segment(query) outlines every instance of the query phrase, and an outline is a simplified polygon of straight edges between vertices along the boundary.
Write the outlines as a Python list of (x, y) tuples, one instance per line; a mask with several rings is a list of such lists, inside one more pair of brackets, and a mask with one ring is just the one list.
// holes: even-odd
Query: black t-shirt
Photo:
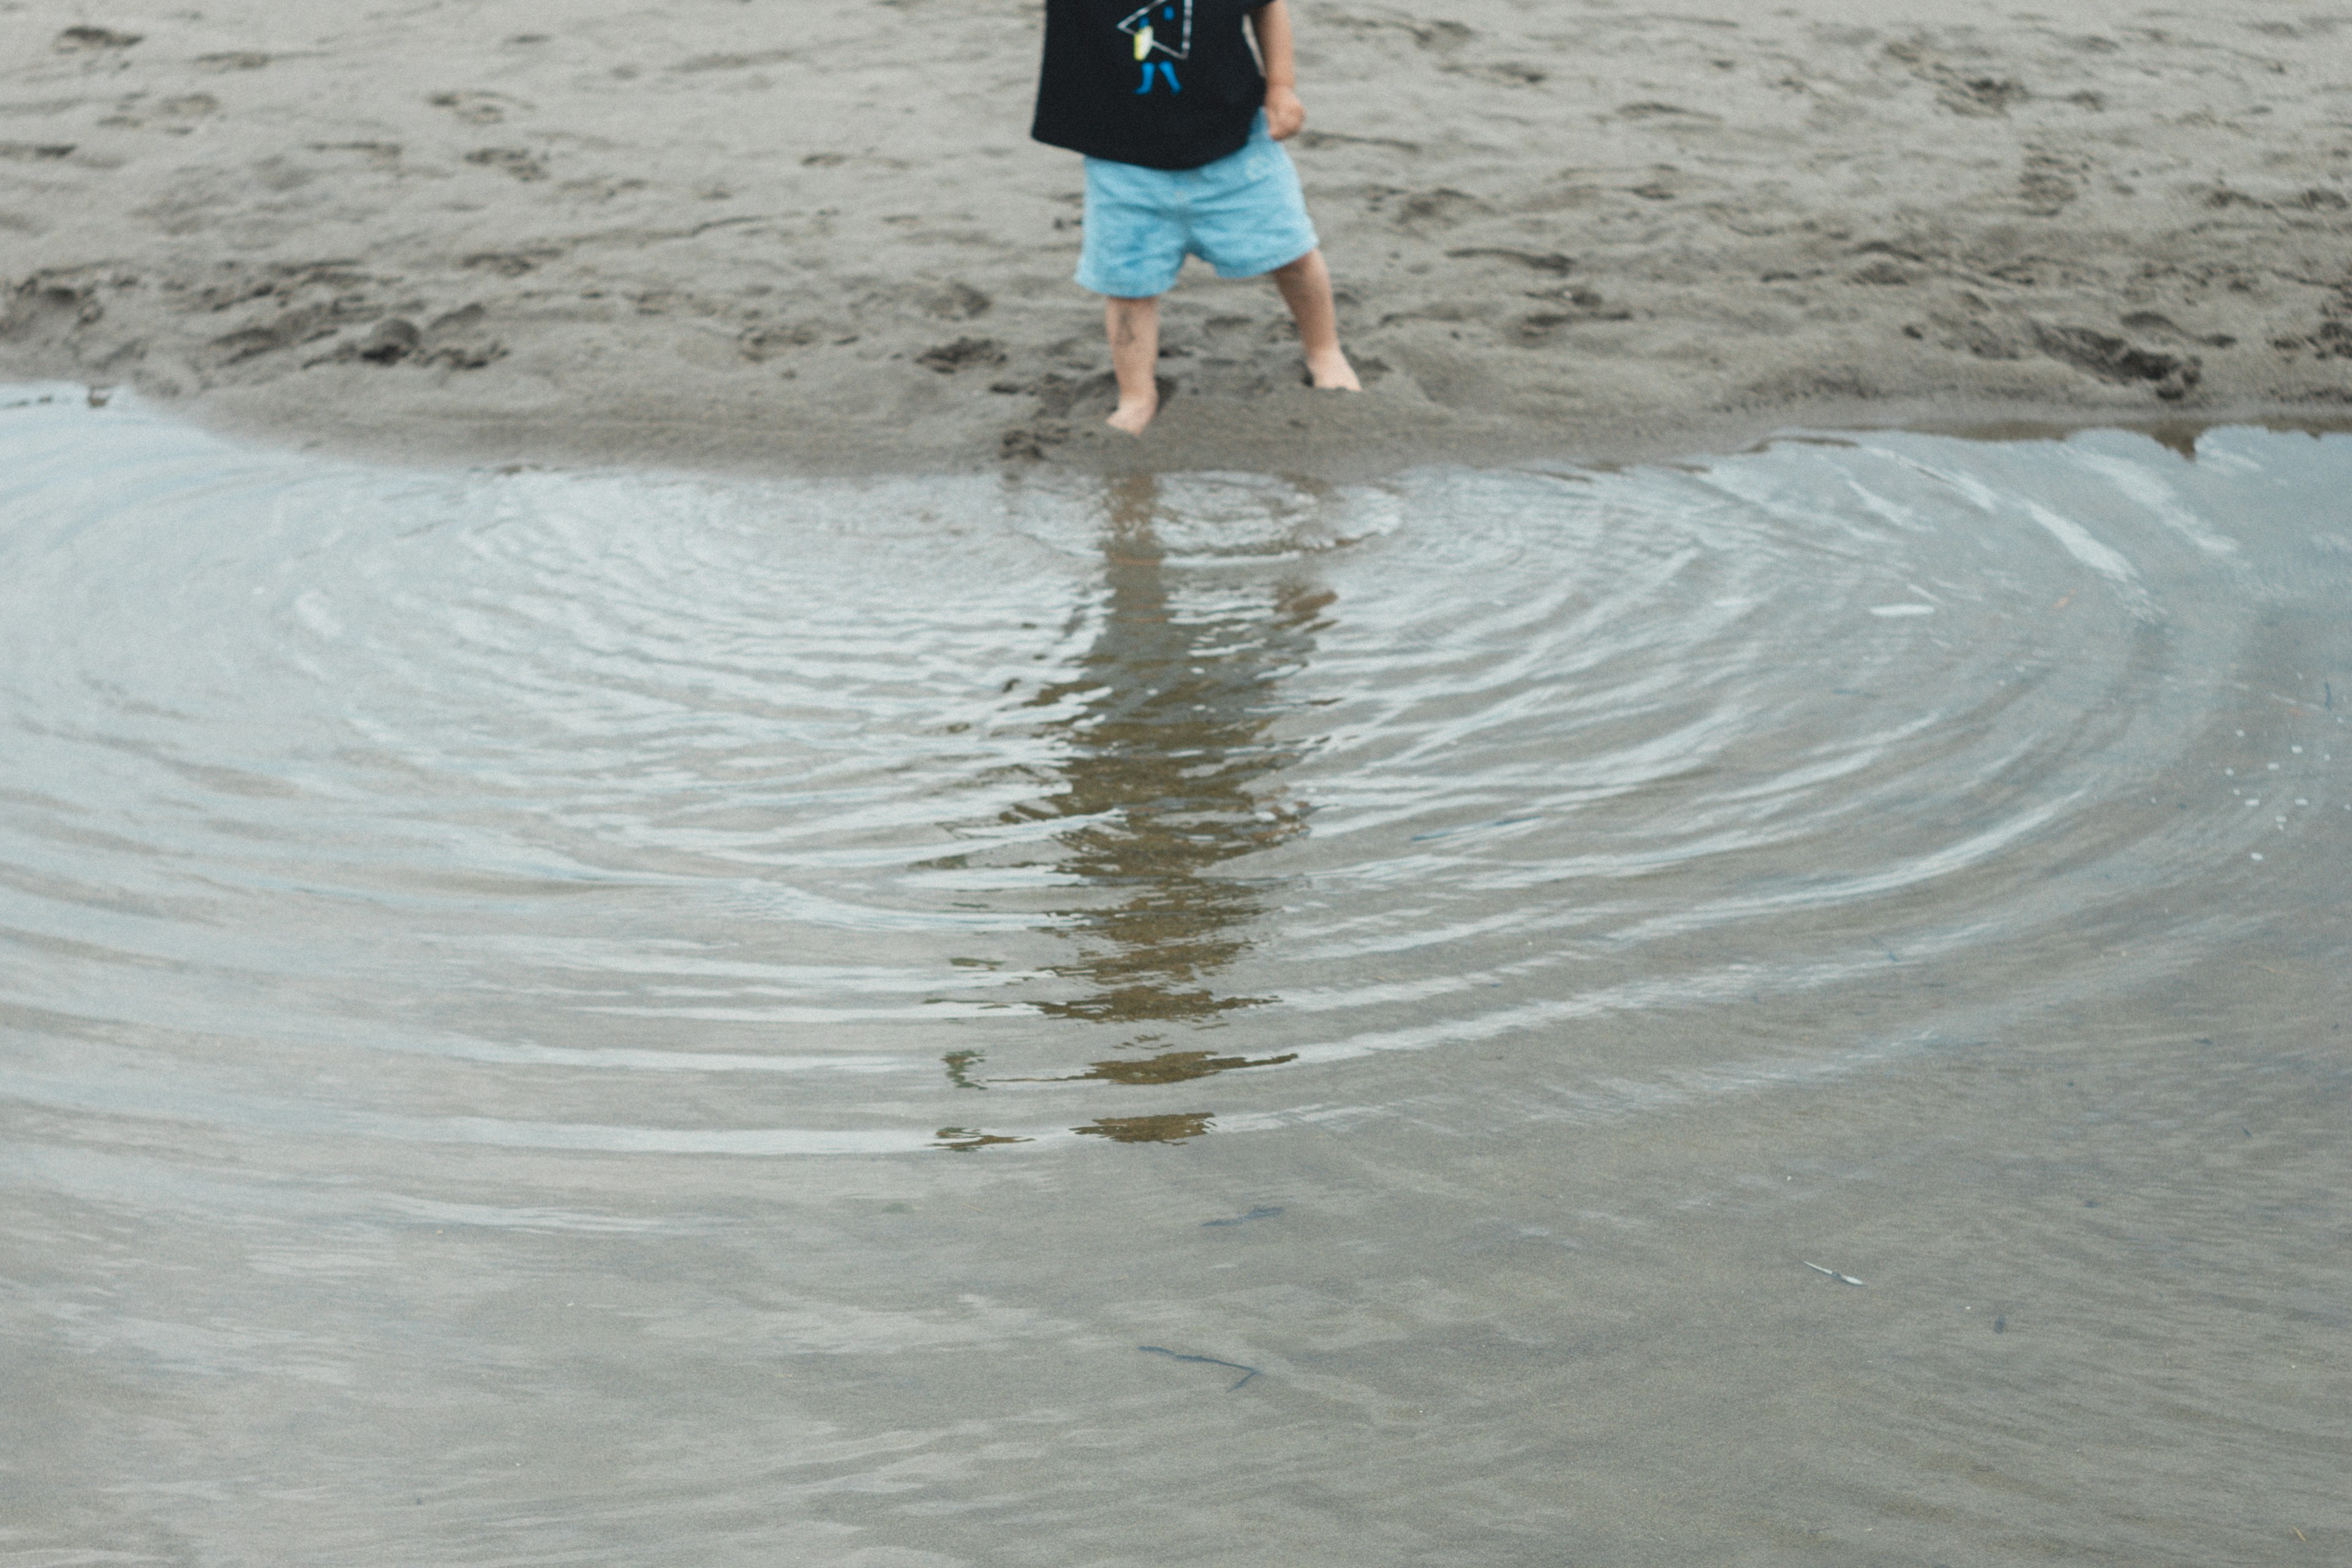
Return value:
[(1193, 169), (1242, 149), (1265, 95), (1265, 78), (1244, 34), (1243, 20), (1267, 1), (1264, 0), (1047, 0), (1044, 58), (1033, 136), (1039, 141), (1098, 158), (1169, 170)]

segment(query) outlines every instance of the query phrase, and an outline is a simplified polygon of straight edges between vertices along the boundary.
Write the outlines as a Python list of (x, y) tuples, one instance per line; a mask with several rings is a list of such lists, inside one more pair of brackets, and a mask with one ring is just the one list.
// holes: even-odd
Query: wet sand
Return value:
[(1602, 459), (1718, 447), (1788, 425), (1948, 421), (2022, 412), (2106, 421), (2340, 408), (2351, 395), (2352, 16), (2239, 4), (2179, 11), (2103, 1), (1966, 22), (1916, 0), (1808, 0), (1770, 13), (1482, 0), (1415, 7), (1298, 0), (1308, 129), (1296, 151), (1339, 280), (1348, 340), (1374, 384), (1360, 399), (1309, 395), (1271, 289), (1187, 274), (1169, 312), (1169, 413), (1141, 447), (1097, 430), (1109, 391), (1097, 309), (1066, 280), (1078, 246), (1077, 161), (1025, 140), (1037, 30), (1034, 5), (940, 0), (830, 6), (568, 6), (558, 27), (532, 5), (340, 6), (121, 0), (82, 15), (19, 5), (0, 17), (0, 373), (131, 384), (217, 424), (395, 455), (839, 471), (957, 469), (1022, 461), (1339, 473), (1528, 453)]

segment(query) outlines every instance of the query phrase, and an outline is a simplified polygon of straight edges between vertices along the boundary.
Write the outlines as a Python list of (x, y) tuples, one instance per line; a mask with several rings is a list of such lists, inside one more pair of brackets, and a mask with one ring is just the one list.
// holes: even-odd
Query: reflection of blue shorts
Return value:
[(1193, 170), (1167, 171), (1089, 157), (1086, 161), (1087, 185), (1082, 253), (1076, 279), (1079, 286), (1099, 294), (1128, 299), (1155, 298), (1173, 286), (1187, 254), (1201, 256), (1223, 278), (1256, 277), (1297, 260), (1317, 247), (1318, 238), (1307, 213), (1297, 176), (1286, 151), (1270, 138), (1262, 113), (1254, 125), (1250, 141), (1239, 152)]

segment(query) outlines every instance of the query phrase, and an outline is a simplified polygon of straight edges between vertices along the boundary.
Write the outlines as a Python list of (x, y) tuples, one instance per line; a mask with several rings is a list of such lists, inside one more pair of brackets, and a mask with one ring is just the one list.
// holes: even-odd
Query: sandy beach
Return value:
[(1076, 289), (1080, 163), (1028, 140), (1040, 1), (0, 0), (0, 1561), (36, 1564), (790, 1568), (1884, 1568), (2352, 1563), (2352, 7), (1973, 9), (1890, 0), (1659, 10), (1647, 0), (1295, 0), (1309, 124), (1297, 149), (1363, 394), (1313, 393), (1274, 288), (1189, 271), (1166, 310), (1164, 414), (1142, 441), (1115, 434), (1100, 304)]
[(1309, 394), (1273, 289), (1190, 270), (1169, 303), (1163, 420), (1141, 446), (1100, 429), (1110, 387), (1097, 306), (1068, 280), (1079, 242), (1078, 160), (1027, 140), (1039, 16), (1028, 0), (879, 0), (854, 5), (625, 4), (345, 6), (33, 2), (0, 9), (0, 376), (62, 376), (161, 394), (212, 425), (395, 457), (842, 471), (971, 469), (1004, 461), (1334, 472), (1536, 453), (1599, 461), (1714, 446), (1793, 426), (2045, 416), (2128, 423), (2344, 409), (2352, 385), (2352, 15), (2237, 3), (2181, 11), (2092, 0), (1954, 23), (1920, 0), (1825, 0), (1715, 14), (1558, 0), (1453, 0), (1421, 7), (1296, 0), (1308, 131), (1293, 145), (1338, 279), (1347, 340), (1371, 385), (1362, 397)]

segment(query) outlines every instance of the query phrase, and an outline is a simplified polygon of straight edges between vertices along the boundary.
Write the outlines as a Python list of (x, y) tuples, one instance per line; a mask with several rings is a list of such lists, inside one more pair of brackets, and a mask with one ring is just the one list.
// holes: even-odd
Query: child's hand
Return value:
[(1295, 90), (1286, 86), (1269, 86), (1265, 99), (1265, 108), (1270, 137), (1277, 141), (1288, 140), (1302, 129), (1306, 121), (1306, 111)]

